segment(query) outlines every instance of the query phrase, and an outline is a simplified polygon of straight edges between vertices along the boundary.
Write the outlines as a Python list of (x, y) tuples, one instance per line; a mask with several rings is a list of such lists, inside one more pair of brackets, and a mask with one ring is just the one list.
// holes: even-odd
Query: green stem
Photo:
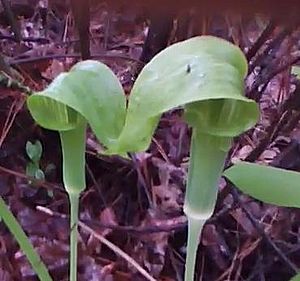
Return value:
[(78, 220), (79, 200), (79, 195), (77, 194), (69, 194), (70, 205), (71, 209), (70, 214), (71, 212), (70, 221), (70, 226), (71, 230), (70, 235), (70, 281), (76, 281), (77, 279), (77, 257), (78, 249), (77, 245), (78, 233)]
[(85, 137), (86, 125), (83, 121), (81, 124), (72, 130), (66, 131), (61, 131), (60, 134), (63, 156), (63, 179), (65, 187), (69, 195), (70, 205), (71, 208), (70, 213), (71, 216), (70, 223), (71, 232), (70, 230), (70, 281), (77, 281), (77, 238), (79, 201), (80, 192), (84, 190), (86, 185), (85, 182)]
[(193, 281), (194, 279), (195, 264), (196, 260), (198, 245), (199, 239), (201, 235), (202, 230), (206, 220), (200, 220), (189, 217), (188, 220), (188, 230), (187, 251), (186, 261), (185, 276), (185, 281)]
[(206, 220), (210, 218), (213, 213), (217, 196), (219, 179), (220, 179), (228, 150), (230, 146), (231, 138), (219, 137), (205, 134), (195, 128), (194, 127), (191, 144), (189, 168), (187, 186), (184, 207), (184, 211), (188, 218), (189, 224), (188, 234), (187, 255), (185, 278), (185, 281), (193, 281), (198, 243), (201, 232)]
[(41, 281), (52, 281), (52, 279), (48, 272), (48, 271), (45, 265), (42, 261), (40, 257), (33, 247), (25, 233), (20, 225), (9, 209), (6, 205), (1, 196), (0, 198), (0, 215), (8, 228), (15, 238), (19, 244), (21, 249), (25, 254), (37, 275)]

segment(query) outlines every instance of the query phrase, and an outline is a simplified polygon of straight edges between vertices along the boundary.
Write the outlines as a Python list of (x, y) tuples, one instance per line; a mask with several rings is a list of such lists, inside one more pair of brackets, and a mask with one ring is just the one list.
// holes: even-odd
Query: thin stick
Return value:
[(231, 193), (235, 201), (237, 201), (241, 207), (241, 208), (245, 214), (257, 231), (262, 237), (268, 243), (278, 256), (281, 260), (283, 262), (295, 273), (299, 272), (297, 267), (281, 250), (272, 240), (265, 232), (263, 228), (261, 226), (256, 220), (252, 214), (248, 209), (243, 203), (239, 196), (238, 192), (235, 188), (231, 188)]
[(108, 247), (118, 255), (124, 259), (130, 264), (134, 267), (148, 280), (153, 281), (158, 281), (155, 279), (144, 269), (132, 258), (121, 249), (112, 243), (104, 237), (82, 222), (80, 221), (79, 220), (78, 224), (80, 227), (91, 234), (102, 243), (106, 245)]
[[(60, 186), (49, 182), (43, 181), (38, 181), (38, 184), (43, 187), (47, 189), (56, 190), (60, 192), (65, 194), (66, 193), (64, 189)], [(31, 178), (24, 174), (10, 169), (6, 168), (2, 166), (0, 166), (0, 172), (3, 172), (12, 175), (16, 177), (25, 179), (30, 180)]]
[[(53, 59), (58, 59), (75, 58), (80, 59), (82, 55), (78, 54), (57, 54), (53, 55), (49, 55), (34, 57), (23, 57), (25, 56), (19, 57), (15, 57), (8, 61), (9, 65), (17, 65), (25, 63), (31, 63), (33, 62), (46, 60)], [(125, 55), (114, 54), (110, 54), (102, 53), (104, 54), (98, 53), (91, 55), (91, 58), (108, 59), (113, 59), (111, 60), (117, 59), (130, 61), (134, 63), (137, 63), (143, 65), (145, 64), (143, 62), (139, 60)]]
[[(123, 226), (111, 224), (107, 224), (96, 221), (81, 220), (82, 222), (88, 225), (97, 227), (98, 228), (110, 229), (116, 231), (129, 233), (133, 235), (153, 233), (181, 231), (187, 227), (187, 217), (182, 215), (174, 218), (161, 221), (161, 224), (157, 225), (158, 224), (153, 225), (141, 226)], [(234, 205), (227, 205), (206, 222), (213, 223), (217, 222), (220, 218), (233, 209)], [(62, 219), (69, 219), (68, 215), (53, 211), (45, 207), (41, 206), (37, 206), (36, 209), (51, 216), (58, 217)]]
[(267, 40), (270, 36), (274, 30), (276, 26), (275, 22), (272, 20), (271, 19), (267, 26), (263, 31), (255, 42), (251, 47), (247, 53), (246, 56), (248, 61), (249, 61), (255, 56), (258, 51)]
[[(83, 222), (79, 220), (78, 225), (83, 229), (92, 235), (102, 243), (106, 245), (108, 247), (118, 255), (124, 259), (135, 268), (148, 280), (153, 281), (157, 281), (132, 258), (121, 249), (112, 243), (104, 237), (95, 231), (93, 229)], [(62, 218), (66, 219), (69, 217), (66, 215), (54, 212), (51, 210), (42, 206), (37, 206), (37, 210), (41, 211), (51, 216), (58, 216)]]

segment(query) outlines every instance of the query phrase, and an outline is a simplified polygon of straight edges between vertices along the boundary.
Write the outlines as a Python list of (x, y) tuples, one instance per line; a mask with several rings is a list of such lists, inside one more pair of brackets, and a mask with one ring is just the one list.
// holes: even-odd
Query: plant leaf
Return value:
[(242, 191), (258, 200), (271, 204), (288, 207), (296, 207), (300, 208), (300, 173), (277, 168), (244, 162), (245, 163), (239, 163), (224, 171), (224, 176), (227, 178)]
[(97, 137), (106, 147), (110, 147), (118, 137), (124, 124), (126, 104), (124, 92), (121, 85), (114, 73), (105, 65), (99, 62), (91, 60), (88, 60), (75, 64), (68, 73), (63, 73), (56, 77), (49, 87), (43, 91), (34, 94), (27, 99), (27, 104), (31, 114), (38, 124), (45, 128), (60, 131), (64, 131), (73, 129), (81, 124), (83, 120), (86, 120)]
[[(198, 126), (204, 133), (228, 137), (235, 136), (251, 127), (256, 123), (258, 115), (258, 109), (256, 104), (242, 95), (244, 91), (244, 77), (247, 72), (247, 63), (243, 54), (239, 48), (224, 40), (209, 36), (201, 36), (171, 45), (153, 58), (143, 69), (137, 79), (131, 92), (125, 125), (118, 142), (119, 147), (115, 150), (135, 152), (147, 149), (150, 143), (152, 135), (162, 113), (174, 108), (188, 104), (186, 118), (192, 127), (195, 123), (202, 123)], [(199, 108), (201, 112), (196, 113)]]
[(292, 66), (292, 71), (291, 69), (292, 74), (296, 75), (299, 80), (300, 78), (300, 67), (298, 66)]
[(35, 143), (32, 143), (29, 141), (26, 142), (26, 152), (31, 161), (38, 165), (42, 155), (42, 145), (40, 141), (38, 140), (37, 139)]
[(25, 254), (38, 277), (42, 281), (51, 281), (53, 280), (50, 275), (45, 265), (41, 259), (39, 255), (32, 245), (29, 239), (26, 235), (21, 226), (16, 219), (13, 214), (10, 210), (0, 195), (0, 218), (2, 218), (7, 227), (10, 231), (20, 246), (20, 247)]
[(300, 273), (296, 275), (291, 279), (289, 280), (291, 281), (300, 281)]
[(43, 171), (41, 169), (37, 169), (35, 172), (35, 176), (34, 174), (35, 179), (40, 180), (45, 180), (45, 176)]

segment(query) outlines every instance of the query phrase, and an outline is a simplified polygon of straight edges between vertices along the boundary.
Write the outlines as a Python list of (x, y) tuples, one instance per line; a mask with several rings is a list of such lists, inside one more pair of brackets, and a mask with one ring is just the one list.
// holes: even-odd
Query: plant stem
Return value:
[(185, 281), (193, 281), (194, 279), (195, 265), (199, 240), (204, 225), (206, 221), (207, 220), (202, 220), (196, 219), (192, 217), (188, 217), (188, 230), (187, 251), (186, 261), (185, 274)]
[(80, 193), (84, 190), (86, 185), (85, 180), (85, 137), (86, 125), (83, 121), (81, 124), (72, 130), (66, 131), (61, 131), (60, 134), (63, 156), (63, 179), (65, 188), (69, 195), (70, 207), (70, 277), (70, 281), (77, 281), (77, 239), (79, 200)]
[(193, 281), (198, 244), (203, 226), (213, 213), (217, 196), (219, 179), (220, 179), (228, 150), (230, 146), (230, 138), (224, 137), (218, 137), (211, 135), (205, 134), (196, 128), (193, 128), (192, 140), (191, 143), (189, 167), (188, 177), (184, 207), (184, 211), (188, 218), (188, 233), (187, 256), (185, 276), (185, 281)]
[(70, 193), (69, 196), (71, 210), (70, 211), (70, 230), (71, 228), (70, 235), (70, 281), (76, 281), (77, 279), (77, 256), (78, 250), (77, 246), (78, 230), (78, 220), (79, 200), (79, 194), (76, 194)]
[(45, 265), (42, 261), (40, 257), (33, 247), (25, 233), (20, 225), (9, 209), (6, 205), (1, 196), (0, 198), (0, 215), (3, 220), (10, 231), (19, 244), (22, 250), (28, 259), (38, 277), (42, 281), (53, 281)]

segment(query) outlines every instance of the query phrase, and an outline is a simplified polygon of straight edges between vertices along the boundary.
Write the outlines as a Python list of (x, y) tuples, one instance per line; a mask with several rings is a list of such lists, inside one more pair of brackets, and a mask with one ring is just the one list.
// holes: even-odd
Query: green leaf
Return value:
[(117, 150), (134, 152), (147, 149), (150, 143), (152, 135), (157, 125), (161, 114), (171, 109), (186, 105), (186, 118), (190, 125), (196, 125), (204, 133), (227, 137), (235, 136), (248, 129), (256, 123), (258, 116), (258, 109), (256, 104), (243, 96), (244, 88), (244, 78), (247, 72), (247, 61), (239, 48), (224, 40), (209, 36), (201, 36), (171, 45), (153, 58), (142, 70), (135, 83), (131, 92), (125, 126), (119, 139)]
[(293, 66), (291, 71), (292, 73), (292, 74), (296, 75), (299, 80), (300, 78), (300, 67), (298, 66)]
[(35, 176), (34, 174), (35, 179), (40, 180), (45, 180), (45, 176), (43, 171), (41, 169), (37, 169), (35, 172)]
[(295, 207), (300, 208), (300, 173), (292, 171), (250, 163), (243, 162), (235, 165), (224, 171), (224, 176), (227, 178), (243, 192), (257, 199), (270, 204), (287, 207)]
[(289, 280), (292, 281), (300, 281), (300, 274), (298, 274), (291, 279)]
[(27, 141), (26, 146), (26, 152), (31, 161), (38, 165), (42, 155), (42, 150), (43, 150), (41, 142), (38, 140), (36, 140), (36, 142), (34, 144), (29, 141)]
[(53, 280), (50, 275), (45, 265), (41, 259), (39, 255), (35, 250), (30, 241), (23, 230), (21, 226), (16, 219), (1, 197), (0, 198), (0, 218), (2, 218), (8, 228), (20, 246), (20, 247), (25, 254), (38, 277), (42, 281), (51, 281)]

